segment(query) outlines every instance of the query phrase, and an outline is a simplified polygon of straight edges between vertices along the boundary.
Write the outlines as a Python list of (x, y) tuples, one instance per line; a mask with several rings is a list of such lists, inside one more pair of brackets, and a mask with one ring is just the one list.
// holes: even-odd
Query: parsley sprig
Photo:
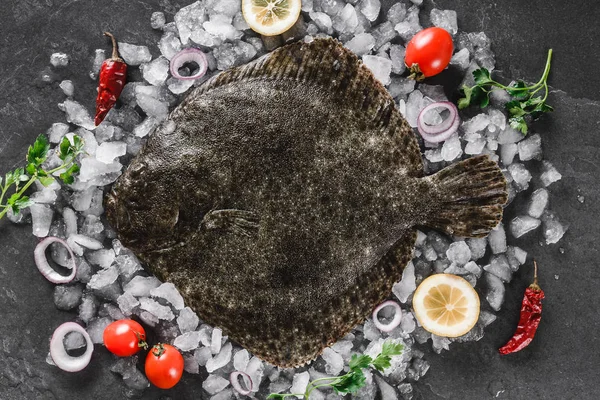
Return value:
[(360, 355), (356, 354), (352, 355), (349, 365), (349, 370), (346, 374), (335, 377), (326, 377), (314, 380), (309, 383), (304, 393), (294, 394), (282, 394), (272, 393), (266, 398), (278, 400), (293, 396), (303, 396), (304, 399), (309, 399), (310, 394), (316, 389), (324, 387), (331, 387), (338, 395), (344, 395), (356, 392), (366, 384), (366, 378), (362, 369), (373, 368), (382, 372), (391, 365), (391, 357), (402, 354), (403, 346), (401, 343), (396, 343), (388, 340), (383, 344), (381, 352), (374, 358), (366, 354)]
[[(26, 168), (18, 168), (5, 174), (4, 181), (0, 176), (0, 220), (10, 209), (16, 214), (21, 210), (33, 204), (33, 202), (28, 196), (24, 195), (26, 191), (35, 181), (39, 181), (43, 186), (49, 186), (55, 179), (52, 175), (60, 171), (59, 177), (64, 183), (69, 184), (74, 183), (74, 175), (79, 172), (79, 166), (75, 162), (76, 156), (83, 152), (83, 140), (78, 136), (72, 136), (73, 143), (65, 136), (58, 147), (59, 157), (62, 162), (60, 166), (50, 170), (44, 170), (41, 165), (46, 161), (50, 148), (49, 142), (44, 135), (39, 135), (34, 144), (29, 147), (26, 159), (27, 163)], [(3, 200), (9, 193), (13, 187), (13, 192), (7, 199), (3, 205)]]
[[(549, 49), (546, 64), (543, 75), (537, 83), (529, 86), (523, 81), (519, 80), (508, 86), (506, 86), (492, 79), (490, 72), (485, 68), (480, 68), (474, 71), (475, 85), (471, 87), (464, 85), (461, 90), (462, 96), (458, 102), (458, 108), (462, 109), (472, 105), (478, 105), (482, 108), (487, 107), (490, 101), (489, 96), (490, 92), (497, 89), (506, 90), (513, 99), (506, 104), (506, 109), (509, 115), (509, 120), (510, 126), (526, 135), (529, 129), (528, 125), (530, 121), (538, 118), (543, 114), (547, 112), (554, 111), (552, 107), (546, 103), (549, 91), (547, 81), (551, 65), (552, 49)], [(542, 90), (544, 91), (543, 97), (535, 95)]]

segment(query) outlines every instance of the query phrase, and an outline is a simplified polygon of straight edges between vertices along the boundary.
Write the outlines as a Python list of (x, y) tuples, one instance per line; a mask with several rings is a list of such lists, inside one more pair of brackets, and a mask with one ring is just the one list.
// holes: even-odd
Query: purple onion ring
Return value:
[[(75, 261), (75, 257), (72, 250), (65, 240), (55, 237), (47, 237), (39, 242), (34, 251), (34, 257), (35, 263), (38, 269), (46, 279), (53, 283), (60, 284), (71, 282), (76, 275), (77, 269)], [(49, 245), (56, 242), (59, 243), (65, 247), (69, 253), (70, 256), (69, 265), (71, 272), (68, 276), (64, 276), (55, 271), (49, 264), (45, 252)]]
[[(434, 143), (438, 143), (446, 140), (457, 131), (460, 123), (460, 119), (458, 115), (458, 110), (454, 104), (450, 102), (435, 102), (423, 108), (418, 115), (417, 124), (418, 131), (427, 142)], [(432, 126), (426, 124), (424, 121), (424, 117), (427, 112), (436, 108), (446, 108), (450, 113), (449, 117), (437, 125)]]
[[(385, 332), (390, 332), (399, 325), (402, 318), (402, 312), (399, 304), (395, 302), (390, 300), (382, 303), (378, 306), (377, 306), (373, 312), (373, 320), (374, 324), (380, 331)], [(394, 307), (395, 312), (394, 316), (392, 320), (389, 324), (384, 324), (378, 320), (378, 315), (379, 311), (388, 306)]]
[[(184, 80), (195, 80), (201, 78), (207, 72), (208, 66), (208, 62), (204, 53), (196, 48), (188, 48), (183, 50), (182, 50), (172, 57), (170, 64), (170, 71), (172, 76), (177, 79)], [(179, 74), (179, 69), (188, 62), (193, 62), (197, 63), (199, 68), (196, 74), (189, 76), (183, 76)]]

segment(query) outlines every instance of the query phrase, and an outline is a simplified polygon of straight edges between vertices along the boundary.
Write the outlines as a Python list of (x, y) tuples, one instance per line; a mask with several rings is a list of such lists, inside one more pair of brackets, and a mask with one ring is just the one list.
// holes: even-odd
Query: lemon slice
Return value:
[(459, 276), (448, 274), (435, 274), (424, 280), (415, 291), (413, 298), (413, 307), (416, 317), (423, 328), (428, 331), (439, 336), (450, 337), (462, 336), (471, 330), (477, 321), (480, 313), (480, 301), (478, 295), (469, 282)]
[(244, 18), (250, 27), (252, 29), (260, 34), (267, 36), (272, 36), (280, 34), (291, 28), (296, 22), (299, 16), (301, 9), (301, 0), (242, 0), (242, 10)]

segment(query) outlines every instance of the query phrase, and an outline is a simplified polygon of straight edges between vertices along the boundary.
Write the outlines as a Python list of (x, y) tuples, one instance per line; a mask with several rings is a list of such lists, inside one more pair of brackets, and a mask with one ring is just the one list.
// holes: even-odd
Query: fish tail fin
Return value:
[(433, 175), (426, 177), (431, 186), (432, 201), (437, 203), (435, 209), (440, 211), (434, 212), (427, 216), (424, 225), (440, 230), (452, 235), (464, 237), (484, 237), (502, 220), (503, 208), (508, 198), (507, 183), (498, 165), (486, 155), (467, 159), (447, 167)]

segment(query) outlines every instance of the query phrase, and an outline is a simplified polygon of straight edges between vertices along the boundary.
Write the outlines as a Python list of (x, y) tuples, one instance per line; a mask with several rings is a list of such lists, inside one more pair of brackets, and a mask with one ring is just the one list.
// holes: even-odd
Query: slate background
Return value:
[[(557, 111), (534, 126), (543, 136), (544, 155), (563, 173), (563, 180), (551, 186), (551, 207), (571, 227), (561, 243), (553, 246), (541, 245), (539, 232), (518, 243), (541, 265), (541, 283), (547, 295), (542, 323), (537, 337), (530, 347), (518, 354), (501, 358), (496, 351), (510, 336), (516, 324), (521, 296), (531, 277), (530, 265), (523, 267), (507, 287), (506, 302), (481, 342), (452, 346), (452, 351), (438, 355), (428, 352), (431, 369), (415, 387), (415, 399), (599, 399), (600, 335), (598, 285), (600, 274), (597, 264), (600, 233), (598, 226), (600, 169), (597, 139), (600, 122), (600, 81), (597, 65), (600, 54), (600, 3), (593, 1), (528, 0), (476, 1), (426, 0), (426, 7), (457, 9), (461, 30), (484, 31), (492, 39), (497, 58), (497, 68), (505, 77), (520, 77), (535, 82), (542, 70), (547, 48), (554, 47), (555, 55), (550, 82), (553, 90), (549, 101)], [(53, 122), (65, 120), (55, 105), (64, 99), (57, 83), (64, 78), (73, 79), (76, 89), (75, 98), (92, 110), (95, 97), (95, 83), (87, 76), (94, 49), (108, 46), (99, 33), (108, 29), (124, 41), (151, 46), (155, 55), (159, 33), (151, 30), (149, 20), (152, 11), (161, 10), (171, 13), (193, 1), (147, 0), (2, 0), (0, 19), (0, 172), (21, 165), (27, 146)], [(0, 224), (0, 399), (123, 399), (123, 387), (108, 369), (112, 359), (104, 349), (98, 348), (89, 367), (79, 374), (64, 373), (45, 363), (49, 338), (57, 325), (73, 319), (74, 314), (56, 310), (52, 301), (52, 286), (41, 277), (34, 266), (32, 254), (36, 241), (29, 225), (17, 227), (3, 220)], [(201, 399), (201, 379), (186, 374), (182, 382), (170, 391), (147, 390), (145, 399)], [(41, 83), (41, 71), (49, 66), (49, 56), (56, 51), (65, 51), (73, 60), (67, 68), (54, 71), (57, 81), (50, 85)], [(577, 195), (585, 196), (584, 204), (577, 201)], [(507, 209), (509, 218), (516, 206)]]

